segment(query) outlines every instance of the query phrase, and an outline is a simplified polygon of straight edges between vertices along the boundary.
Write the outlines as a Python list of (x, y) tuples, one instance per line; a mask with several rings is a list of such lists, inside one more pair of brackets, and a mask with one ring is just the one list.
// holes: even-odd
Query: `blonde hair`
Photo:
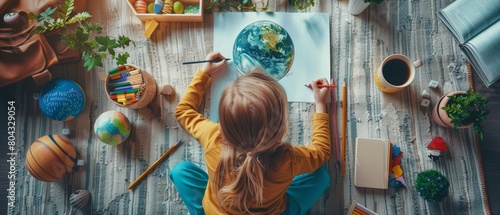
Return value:
[(223, 91), (219, 107), (219, 113), (220, 127), (223, 143), (220, 160), (216, 169), (216, 174), (213, 182), (214, 192), (218, 199), (220, 206), (225, 210), (235, 210), (241, 213), (252, 213), (250, 205), (261, 205), (264, 201), (264, 174), (273, 154), (278, 153), (289, 147), (290, 143), (284, 142), (283, 137), (288, 133), (288, 104), (285, 92), (279, 83), (258, 67), (251, 72), (240, 77)]

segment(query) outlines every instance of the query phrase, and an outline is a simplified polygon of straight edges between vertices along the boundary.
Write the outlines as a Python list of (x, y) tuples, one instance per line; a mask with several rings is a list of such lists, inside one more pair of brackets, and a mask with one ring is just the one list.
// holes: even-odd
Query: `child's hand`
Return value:
[(223, 59), (222, 61), (218, 62), (209, 62), (204, 64), (202, 68), (202, 71), (209, 75), (213, 74), (217, 72), (223, 68), (227, 63), (224, 56), (222, 56), (219, 52), (215, 52), (207, 55), (206, 60)]
[(326, 102), (330, 89), (331, 88), (324, 87), (320, 88), (319, 89), (318, 84), (328, 85), (329, 84), (326, 78), (322, 78), (312, 82), (311, 86), (313, 90), (314, 98), (316, 106), (316, 112), (320, 113), (318, 112), (326, 113)]

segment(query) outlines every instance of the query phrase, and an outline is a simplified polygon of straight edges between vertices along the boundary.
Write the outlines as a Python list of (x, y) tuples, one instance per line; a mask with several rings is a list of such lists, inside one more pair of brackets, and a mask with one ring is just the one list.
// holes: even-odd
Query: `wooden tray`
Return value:
[[(130, 8), (133, 12), (136, 17), (137, 17), (142, 21), (150, 20), (154, 20), (158, 22), (203, 22), (203, 0), (176, 0), (183, 3), (185, 7), (189, 5), (199, 5), (199, 12), (196, 14), (165, 14), (143, 13), (137, 13), (134, 7), (136, 0), (126, 0)], [(155, 1), (153, 0), (143, 0), (148, 4)]]

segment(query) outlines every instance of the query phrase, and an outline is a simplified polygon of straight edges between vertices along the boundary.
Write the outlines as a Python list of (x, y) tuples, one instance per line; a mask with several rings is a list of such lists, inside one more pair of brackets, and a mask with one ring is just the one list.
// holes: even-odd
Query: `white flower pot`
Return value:
[(364, 0), (349, 0), (348, 9), (349, 13), (350, 13), (353, 15), (357, 15), (364, 11), (371, 3), (365, 3)]

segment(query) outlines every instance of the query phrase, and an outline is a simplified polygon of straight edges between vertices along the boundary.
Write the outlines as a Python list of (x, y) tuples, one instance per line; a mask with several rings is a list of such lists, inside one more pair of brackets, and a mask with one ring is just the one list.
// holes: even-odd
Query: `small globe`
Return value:
[(43, 89), (40, 94), (39, 103), (41, 110), (48, 118), (59, 121), (67, 121), (71, 120), (75, 118), (83, 111), (85, 104), (85, 95), (81, 87), (75, 82), (70, 80), (62, 79), (54, 79), (45, 85)]
[(273, 22), (265, 20), (261, 20), (250, 24), (241, 31), (236, 38), (233, 48), (233, 54), (234, 62), (241, 75), (251, 71), (253, 67), (260, 67), (267, 71), (271, 76), (278, 80), (284, 77), (290, 69), (294, 60), (294, 47), (292, 39), (286, 30), (281, 26)]
[(129, 121), (127, 117), (120, 112), (116, 111), (108, 111), (101, 114), (96, 120), (94, 126), (94, 131), (99, 139), (103, 142), (110, 145), (117, 145), (122, 143), (126, 140), (129, 135), (131, 130), (131, 126)]

